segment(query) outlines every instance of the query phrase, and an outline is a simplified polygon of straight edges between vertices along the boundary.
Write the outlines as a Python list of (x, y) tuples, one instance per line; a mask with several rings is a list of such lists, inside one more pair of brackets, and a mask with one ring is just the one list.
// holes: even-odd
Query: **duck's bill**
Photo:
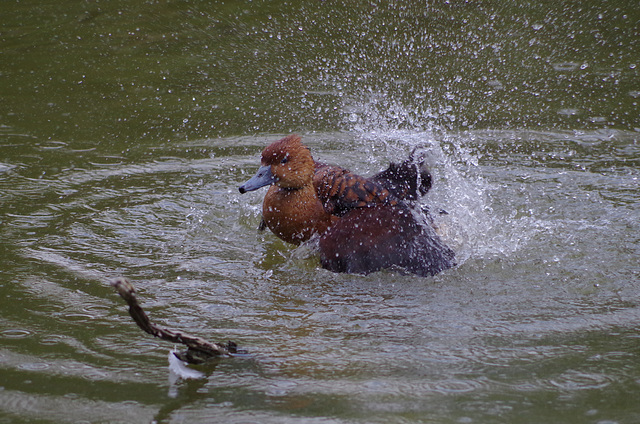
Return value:
[(275, 176), (272, 174), (270, 166), (261, 166), (253, 177), (241, 186), (239, 188), (240, 193), (243, 193), (256, 190), (262, 187), (273, 184), (276, 180)]

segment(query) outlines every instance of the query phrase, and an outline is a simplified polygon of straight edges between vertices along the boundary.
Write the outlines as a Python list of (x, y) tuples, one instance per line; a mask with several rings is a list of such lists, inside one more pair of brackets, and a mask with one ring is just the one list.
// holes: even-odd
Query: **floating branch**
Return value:
[(178, 359), (193, 364), (200, 364), (211, 358), (216, 358), (232, 356), (237, 353), (245, 353), (238, 351), (236, 343), (230, 341), (225, 344), (209, 342), (199, 337), (193, 336), (183, 332), (163, 328), (152, 323), (149, 318), (143, 310), (135, 296), (135, 289), (131, 283), (124, 278), (117, 278), (111, 284), (125, 301), (129, 306), (129, 313), (138, 326), (147, 333), (163, 340), (186, 345), (188, 349), (182, 352), (173, 352)]

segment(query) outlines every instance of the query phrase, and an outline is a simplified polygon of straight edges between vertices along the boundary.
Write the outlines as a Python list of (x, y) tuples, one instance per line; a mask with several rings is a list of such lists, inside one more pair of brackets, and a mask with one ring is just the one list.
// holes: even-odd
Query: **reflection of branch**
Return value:
[(134, 294), (135, 290), (132, 284), (124, 278), (117, 278), (111, 284), (125, 301), (129, 306), (129, 313), (138, 326), (147, 333), (163, 340), (186, 345), (189, 348), (183, 352), (174, 352), (174, 355), (183, 361), (195, 364), (201, 363), (211, 358), (231, 356), (238, 352), (236, 343), (230, 341), (225, 344), (213, 343), (207, 341), (201, 338), (178, 331), (166, 329), (151, 323), (148, 317), (139, 304)]

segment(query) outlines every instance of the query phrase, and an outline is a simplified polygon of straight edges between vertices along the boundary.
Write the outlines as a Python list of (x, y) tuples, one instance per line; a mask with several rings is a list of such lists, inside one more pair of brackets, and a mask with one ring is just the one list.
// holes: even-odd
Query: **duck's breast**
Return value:
[(263, 203), (263, 219), (269, 229), (280, 238), (289, 243), (298, 244), (307, 240), (315, 234), (322, 234), (328, 229), (332, 222), (332, 217), (325, 210), (312, 189), (290, 190), (282, 189), (274, 185), (268, 191)]

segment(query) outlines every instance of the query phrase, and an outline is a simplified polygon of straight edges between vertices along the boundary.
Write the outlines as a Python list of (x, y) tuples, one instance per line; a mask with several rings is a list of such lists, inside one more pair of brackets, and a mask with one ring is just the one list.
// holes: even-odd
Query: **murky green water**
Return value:
[[(240, 422), (635, 423), (640, 421), (640, 106), (640, 9), (633, 1), (543, 4), (484, 2), (421, 5), (327, 2), (62, 2), (0, 2), (0, 422)], [(458, 254), (460, 266), (430, 279), (378, 272), (367, 277), (327, 273), (308, 249), (288, 246), (270, 234), (256, 232), (263, 191), (240, 195), (236, 188), (255, 171), (262, 146), (290, 132), (300, 132), (317, 159), (346, 166), (368, 176), (419, 147), (428, 150), (436, 184), (424, 202), (448, 212), (436, 222)], [(118, 275), (130, 278), (155, 321), (214, 340), (235, 340), (251, 354), (197, 368), (205, 378), (171, 382), (167, 357), (171, 346), (147, 337), (133, 323), (107, 282)]]

